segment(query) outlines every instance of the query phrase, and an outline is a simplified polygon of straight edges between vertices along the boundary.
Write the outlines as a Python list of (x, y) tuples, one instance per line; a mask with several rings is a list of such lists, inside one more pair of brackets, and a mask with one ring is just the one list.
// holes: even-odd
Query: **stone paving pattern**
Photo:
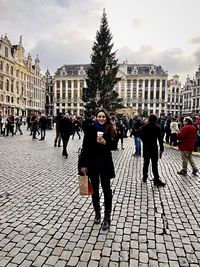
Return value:
[[(87, 267), (106, 266), (113, 267), (118, 266), (123, 267), (134, 266), (145, 267), (149, 266), (156, 267), (200, 266), (200, 176), (193, 176), (190, 168), (187, 176), (178, 176), (177, 172), (181, 167), (181, 161), (179, 151), (167, 147), (161, 160), (159, 160), (159, 169), (160, 175), (167, 184), (165, 188), (158, 188), (153, 185), (151, 172), (146, 185), (141, 180), (142, 157), (133, 157), (134, 147), (132, 138), (125, 138), (125, 150), (114, 151), (113, 155), (116, 171), (116, 178), (112, 180), (113, 198), (113, 208), (111, 226), (109, 231), (102, 231), (100, 225), (93, 225), (94, 215), (90, 197), (81, 197), (78, 190), (77, 175), (77, 166), (78, 150), (82, 143), (76, 135), (74, 140), (70, 140), (68, 151), (70, 156), (66, 159), (61, 156), (61, 148), (53, 147), (53, 141), (55, 134), (55, 130), (47, 131), (47, 140), (41, 142), (32, 140), (24, 127), (24, 135), (20, 136), (0, 138), (0, 267), (26, 267), (30, 266), (41, 267), (53, 266), (57, 267), (72, 266)], [(195, 156), (195, 162), (200, 170), (200, 158)], [(103, 195), (100, 200), (103, 202)]]

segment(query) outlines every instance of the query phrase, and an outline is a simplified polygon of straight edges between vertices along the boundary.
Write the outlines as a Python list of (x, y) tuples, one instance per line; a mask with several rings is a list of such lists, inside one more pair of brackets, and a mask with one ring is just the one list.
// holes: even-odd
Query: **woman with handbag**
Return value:
[(110, 183), (110, 179), (115, 177), (114, 165), (113, 163), (111, 150), (115, 150), (117, 141), (116, 132), (114, 126), (105, 110), (101, 108), (96, 114), (96, 121), (88, 125), (84, 132), (84, 136), (81, 153), (79, 157), (79, 172), (83, 174), (88, 174), (89, 178), (91, 181), (94, 192), (92, 196), (92, 201), (95, 213), (95, 217), (94, 224), (100, 224), (101, 220), (100, 204), (99, 187), (100, 181), (103, 190), (104, 198), (104, 217), (102, 226), (102, 230), (107, 230), (110, 226), (110, 221), (112, 206), (112, 192)]

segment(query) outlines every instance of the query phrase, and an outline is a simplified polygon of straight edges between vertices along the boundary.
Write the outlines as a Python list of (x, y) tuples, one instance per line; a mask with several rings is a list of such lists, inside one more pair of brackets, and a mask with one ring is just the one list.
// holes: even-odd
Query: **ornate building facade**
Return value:
[(200, 65), (197, 71), (196, 70), (195, 77), (193, 82), (192, 91), (192, 113), (195, 114), (200, 114)]
[(54, 115), (56, 115), (60, 112), (67, 112), (71, 114), (78, 115), (83, 115), (84, 113), (84, 103), (82, 100), (83, 89), (86, 85), (86, 81), (85, 80), (86, 76), (86, 72), (90, 65), (80, 65), (76, 64), (78, 65), (65, 65), (58, 69), (55, 74), (54, 77)]
[[(121, 80), (116, 84), (115, 89), (118, 93), (120, 98), (122, 98), (124, 107), (132, 109), (133, 113), (145, 110), (148, 114), (153, 113), (158, 115), (167, 113), (166, 101), (167, 101), (166, 95), (167, 91), (167, 80), (168, 74), (163, 70), (161, 66), (157, 66), (152, 64), (129, 64), (125, 61), (123, 64), (119, 64), (119, 70), (117, 75)], [(55, 115), (61, 112), (68, 112), (75, 115), (84, 115), (84, 104), (82, 100), (83, 89), (86, 85), (85, 79), (87, 70), (91, 65), (80, 65), (64, 65), (56, 71), (54, 78), (54, 109)]]
[(54, 89), (53, 91), (54, 84), (54, 80), (52, 76), (51, 76), (49, 71), (48, 68), (45, 74), (45, 86), (46, 90), (45, 95), (46, 96), (45, 101), (45, 112), (46, 114), (51, 116), (54, 115)]
[(38, 56), (35, 60), (33, 65), (31, 55), (29, 54), (26, 60), (25, 55), (25, 50), (22, 44), (22, 36), (20, 36), (20, 40), (18, 45), (12, 45), (6, 34), (3, 38), (3, 35), (0, 40), (0, 112), (6, 116), (12, 113), (13, 115), (26, 116), (28, 112), (35, 111), (39, 111), (44, 112), (45, 106), (45, 88), (44, 79), (40, 71), (40, 62)]
[(194, 81), (190, 79), (189, 75), (186, 80), (184, 85), (183, 86), (183, 115), (191, 115), (192, 113), (192, 106), (193, 98), (192, 100), (193, 90), (193, 85)]
[(182, 114), (183, 104), (183, 95), (182, 91), (181, 82), (179, 81), (179, 77), (178, 75), (174, 75), (172, 79), (168, 80), (167, 85), (168, 83), (167, 96), (167, 113), (171, 113), (173, 117), (174, 116), (179, 116)]

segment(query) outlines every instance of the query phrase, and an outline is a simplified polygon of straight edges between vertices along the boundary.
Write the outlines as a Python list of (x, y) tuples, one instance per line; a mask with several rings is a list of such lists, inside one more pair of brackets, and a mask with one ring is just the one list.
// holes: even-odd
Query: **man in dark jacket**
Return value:
[(41, 136), (40, 140), (45, 140), (46, 132), (47, 123), (47, 119), (45, 114), (41, 114), (41, 116), (39, 120), (39, 123)]
[(130, 133), (134, 136), (135, 142), (135, 152), (134, 156), (141, 156), (141, 140), (140, 136), (141, 130), (143, 123), (141, 119), (136, 115), (133, 119), (132, 124), (132, 133)]
[(160, 150), (160, 159), (164, 150), (163, 141), (161, 135), (161, 131), (160, 127), (156, 124), (157, 120), (157, 116), (153, 114), (152, 113), (149, 117), (148, 123), (143, 126), (141, 130), (141, 139), (143, 143), (143, 155), (144, 159), (143, 172), (143, 182), (147, 182), (149, 164), (151, 159), (152, 166), (152, 170), (154, 177), (154, 184), (158, 186), (165, 186), (165, 183), (160, 180), (158, 170), (158, 148), (157, 141), (159, 142)]
[(62, 141), (63, 143), (63, 150), (62, 155), (68, 157), (67, 149), (67, 145), (71, 134), (72, 134), (72, 123), (69, 117), (69, 115), (67, 112), (61, 120), (60, 119), (59, 127), (59, 131), (61, 134)]

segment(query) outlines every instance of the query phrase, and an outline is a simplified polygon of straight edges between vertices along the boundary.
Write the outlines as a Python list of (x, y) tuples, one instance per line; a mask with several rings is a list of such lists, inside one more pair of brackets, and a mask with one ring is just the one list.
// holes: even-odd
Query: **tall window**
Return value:
[(17, 94), (19, 94), (19, 83), (20, 82), (16, 81), (16, 86)]
[(66, 97), (66, 89), (64, 88), (62, 88), (62, 99), (64, 100)]
[(158, 80), (160, 79), (156, 80), (156, 89), (159, 90), (160, 86), (160, 80)]
[(66, 88), (66, 83), (64, 79), (62, 82), (62, 88)]
[(148, 90), (148, 86), (149, 80), (147, 78), (145, 81), (145, 90)]
[(8, 57), (8, 47), (5, 47), (5, 57), (9, 58)]
[(7, 78), (6, 83), (6, 90), (9, 91), (9, 80)]
[(9, 65), (7, 63), (6, 68), (6, 73), (9, 74)]
[(69, 91), (68, 89), (68, 99), (71, 99), (72, 94), (70, 89)]
[(60, 92), (61, 91), (57, 90), (57, 100), (61, 99), (60, 98)]
[(71, 82), (71, 80), (68, 80), (68, 88), (71, 88), (72, 87)]
[(84, 85), (84, 80), (80, 80), (80, 87), (82, 88)]
[(11, 91), (13, 94), (14, 88), (14, 80), (11, 80)]
[(74, 90), (74, 99), (77, 99), (77, 90)]
[(74, 80), (74, 88), (77, 88), (77, 80)]
[(0, 75), (0, 90), (3, 90), (3, 77), (4, 76)]
[(0, 70), (4, 71), (3, 70), (3, 63), (4, 62), (0, 61)]
[(133, 88), (136, 88), (137, 86), (137, 80), (135, 78), (133, 81)]
[(11, 65), (10, 72), (12, 76), (13, 74), (13, 67)]
[(60, 88), (60, 81), (56, 81), (56, 87), (59, 88)]
[(143, 84), (143, 80), (139, 80), (139, 88), (142, 88)]
[(154, 89), (154, 81), (155, 80), (151, 79), (151, 86), (150, 84), (151, 90)]
[(7, 95), (6, 98), (6, 102), (9, 103), (10, 101), (10, 96)]

